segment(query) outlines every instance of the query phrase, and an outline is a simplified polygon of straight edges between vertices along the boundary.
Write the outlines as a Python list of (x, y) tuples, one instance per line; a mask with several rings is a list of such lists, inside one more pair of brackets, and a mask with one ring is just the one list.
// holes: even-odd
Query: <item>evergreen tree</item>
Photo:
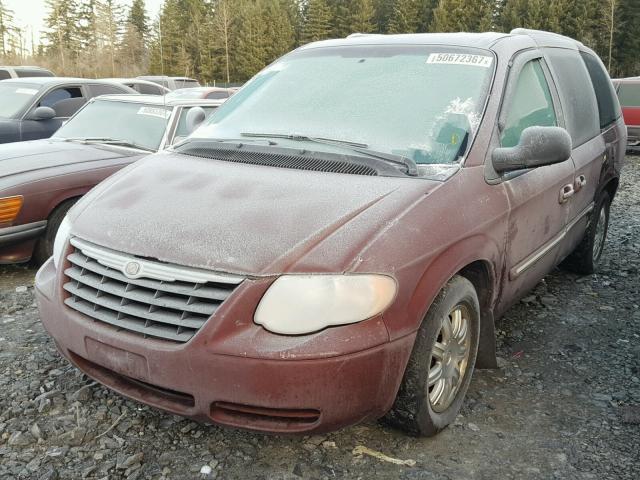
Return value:
[(7, 8), (2, 0), (0, 0), (0, 56), (4, 57), (7, 55), (9, 42), (12, 35), (15, 30), (13, 15), (13, 12)]
[(376, 31), (380, 33), (384, 33), (388, 30), (388, 26), (393, 13), (393, 8), (396, 0), (374, 0), (374, 22), (376, 26)]
[(524, 28), (546, 30), (550, 29), (551, 15), (548, 6), (547, 0), (508, 0), (501, 5), (503, 6), (502, 10), (499, 14), (499, 19), (498, 23), (503, 31), (508, 32), (515, 28)]
[(304, 22), (302, 30), (301, 41), (302, 44), (329, 38), (331, 31), (332, 12), (325, 0), (310, 0), (306, 3), (304, 15)]
[(99, 0), (96, 4), (96, 30), (98, 34), (98, 44), (108, 56), (109, 60), (109, 76), (116, 76), (116, 54), (122, 32), (123, 16), (122, 7), (113, 0)]
[(420, 25), (420, 19), (421, 3), (417, 0), (396, 0), (393, 7), (387, 31), (392, 34), (401, 33), (413, 33), (417, 32)]
[(257, 0), (253, 1), (246, 1), (238, 16), (232, 49), (233, 74), (235, 79), (244, 81), (248, 79), (261, 69), (292, 48), (295, 38), (295, 33), (285, 4), (279, 0)]
[(141, 37), (144, 38), (149, 34), (149, 19), (146, 13), (145, 6), (145, 0), (133, 0), (128, 15), (127, 19), (127, 23), (133, 25)]
[(431, 26), (431, 30), (435, 32), (456, 32), (460, 31), (473, 32), (489, 31), (492, 27), (494, 3), (490, 0), (441, 0), (438, 6), (433, 13), (433, 20)]
[(73, 73), (74, 63), (81, 48), (79, 40), (79, 22), (78, 13), (79, 9), (77, 0), (46, 0), (45, 4), (49, 11), (45, 21), (47, 29), (44, 34), (44, 37), (47, 41), (47, 52), (58, 58), (59, 64), (58, 70), (65, 74)]
[(375, 12), (373, 0), (334, 0), (332, 3), (333, 16), (334, 20), (333, 23), (332, 36), (339, 38), (345, 37), (352, 33), (358, 32), (361, 33), (370, 33), (376, 31), (375, 18)]
[(148, 58), (146, 42), (150, 33), (149, 20), (146, 14), (145, 9), (144, 0), (134, 0), (128, 13), (121, 44), (119, 57), (123, 60), (123, 67), (130, 76), (144, 72), (147, 66)]
[(617, 34), (614, 39), (613, 52), (615, 60), (612, 69), (616, 76), (635, 76), (640, 75), (640, 35), (639, 31), (640, 19), (640, 2), (637, 0), (619, 0), (616, 23), (618, 24)]
[(219, 71), (222, 71), (221, 77), (228, 83), (230, 82), (231, 66), (231, 40), (235, 26), (235, 18), (237, 13), (234, 9), (230, 0), (217, 0), (214, 6), (214, 14), (212, 24), (213, 43), (214, 52)]

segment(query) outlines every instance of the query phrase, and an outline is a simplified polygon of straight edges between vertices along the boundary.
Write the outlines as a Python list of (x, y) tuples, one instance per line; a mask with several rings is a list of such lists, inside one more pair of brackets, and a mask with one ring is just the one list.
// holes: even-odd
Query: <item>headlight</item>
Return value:
[(55, 267), (57, 268), (60, 262), (63, 251), (63, 249), (70, 234), (71, 224), (66, 215), (60, 224), (54, 241), (53, 252), (53, 259)]
[(394, 299), (397, 289), (395, 279), (382, 275), (359, 274), (347, 275), (286, 275), (279, 278), (273, 283), (264, 295), (257, 308), (254, 321), (273, 333), (293, 335), (311, 333), (329, 326), (356, 323), (372, 317), (384, 311)]

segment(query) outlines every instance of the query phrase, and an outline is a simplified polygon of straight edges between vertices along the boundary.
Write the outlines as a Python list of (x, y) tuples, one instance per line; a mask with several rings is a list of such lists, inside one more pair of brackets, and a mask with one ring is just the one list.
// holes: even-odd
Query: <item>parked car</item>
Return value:
[(555, 34), (518, 29), (511, 33), (375, 35), (313, 43), (290, 53), (260, 72), (184, 142), (104, 182), (71, 209), (59, 230), (52, 257), (37, 274), (36, 291), (42, 320), (62, 355), (90, 377), (128, 397), (174, 413), (224, 425), (273, 432), (320, 432), (379, 417), (414, 434), (433, 435), (455, 420), (475, 367), (496, 366), (494, 320), (560, 262), (579, 273), (594, 272), (603, 253), (611, 203), (617, 190), (626, 137), (619, 105), (606, 70), (594, 52), (580, 43)]
[(175, 90), (167, 94), (169, 98), (191, 98), (195, 99), (199, 98), (210, 99), (227, 99), (233, 95), (236, 91), (228, 88), (212, 87), (196, 87), (192, 88), (183, 88)]
[(107, 80), (122, 84), (132, 89), (141, 94), (150, 95), (164, 95), (172, 91), (167, 88), (154, 82), (149, 81), (137, 78), (108, 78)]
[(5, 143), (46, 138), (50, 137), (60, 126), (91, 98), (104, 94), (138, 93), (127, 87), (110, 81), (56, 77), (31, 77), (22, 79), (0, 80), (0, 143)]
[(3, 80), (12, 78), (35, 77), (52, 77), (56, 75), (52, 72), (44, 68), (36, 66), (0, 66), (0, 80)]
[(198, 81), (194, 79), (186, 77), (155, 76), (139, 76), (136, 78), (142, 79), (156, 83), (165, 87), (170, 90), (174, 90), (182, 88), (186, 88), (199, 87), (200, 85)]
[(640, 77), (634, 77), (632, 78), (616, 79), (614, 82), (621, 106), (625, 122), (627, 126), (628, 138), (627, 148), (632, 151), (640, 151)]
[(29, 261), (33, 256), (39, 263), (50, 257), (56, 232), (68, 209), (83, 195), (95, 185), (117, 171), (151, 152), (160, 150), (184, 138), (220, 105), (221, 101), (201, 100), (167, 100), (158, 96), (126, 95), (110, 95), (92, 99), (49, 139), (0, 145), (0, 264)]

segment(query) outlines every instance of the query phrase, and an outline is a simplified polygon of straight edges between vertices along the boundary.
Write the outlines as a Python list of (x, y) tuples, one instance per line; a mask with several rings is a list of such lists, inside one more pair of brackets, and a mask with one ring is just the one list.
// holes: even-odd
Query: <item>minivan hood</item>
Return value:
[(140, 152), (118, 148), (107, 147), (97, 144), (92, 145), (48, 139), (12, 143), (0, 145), (0, 178), (32, 171), (91, 161), (104, 160), (140, 155)]
[[(414, 178), (363, 176), (317, 172), (233, 163), (165, 152), (147, 157), (129, 168), (126, 173), (107, 180), (70, 211), (72, 234), (117, 251), (183, 265), (246, 275), (270, 275), (293, 271), (344, 271), (373, 235), (440, 182)], [(323, 251), (323, 242), (331, 236), (339, 236), (342, 248)]]

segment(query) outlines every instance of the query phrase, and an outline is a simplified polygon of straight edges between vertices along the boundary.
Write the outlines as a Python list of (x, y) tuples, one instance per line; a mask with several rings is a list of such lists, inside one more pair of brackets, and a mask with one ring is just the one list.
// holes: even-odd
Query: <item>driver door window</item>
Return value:
[(501, 136), (501, 146), (506, 147), (512, 147), (518, 144), (523, 130), (532, 126), (557, 126), (557, 120), (550, 91), (539, 60), (533, 60), (526, 64), (521, 70), (507, 113)]
[(85, 102), (82, 92), (80, 87), (63, 87), (61, 88), (57, 88), (47, 93), (40, 101), (38, 106), (45, 106), (53, 108), (56, 112), (56, 118), (67, 118), (74, 114)]

